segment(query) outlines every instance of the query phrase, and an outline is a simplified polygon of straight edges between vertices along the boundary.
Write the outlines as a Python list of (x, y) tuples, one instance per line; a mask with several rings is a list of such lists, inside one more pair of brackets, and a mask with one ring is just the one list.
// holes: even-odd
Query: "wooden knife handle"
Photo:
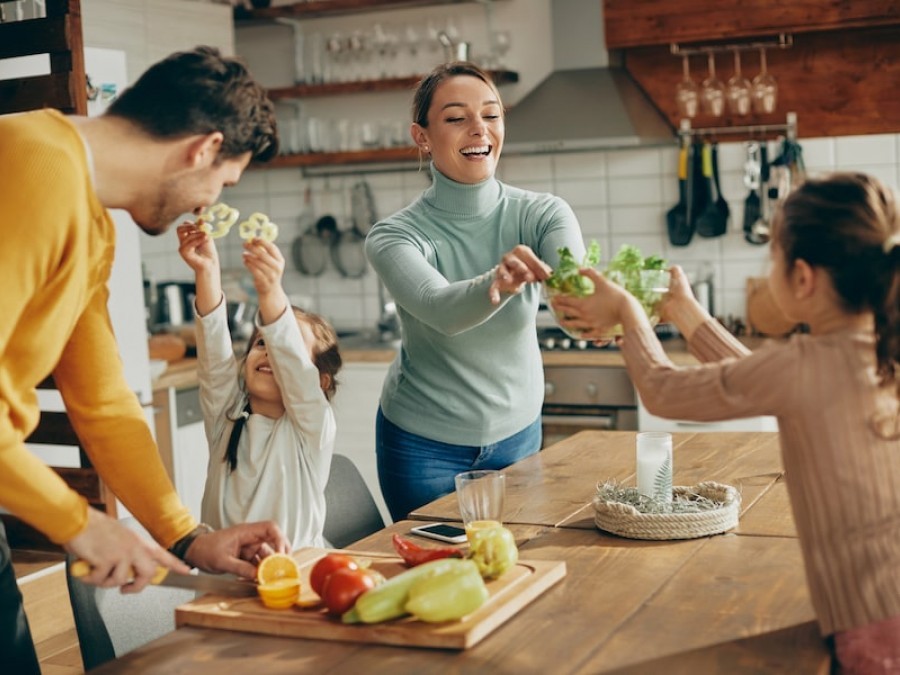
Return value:
[[(77, 559), (70, 565), (70, 575), (75, 578), (79, 578), (87, 576), (92, 571), (92, 566), (86, 561), (82, 559)], [(169, 571), (166, 567), (158, 566), (156, 571), (150, 582), (152, 584), (158, 584), (166, 577)]]

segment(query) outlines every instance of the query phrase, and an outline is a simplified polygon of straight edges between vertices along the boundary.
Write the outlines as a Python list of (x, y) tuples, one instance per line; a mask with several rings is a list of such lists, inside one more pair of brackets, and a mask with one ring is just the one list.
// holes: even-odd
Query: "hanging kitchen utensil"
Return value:
[(304, 207), (298, 219), (298, 230), (302, 233), (293, 240), (291, 248), (292, 260), (296, 269), (302, 274), (309, 276), (319, 276), (324, 272), (327, 260), (326, 249), (316, 228), (316, 221), (311, 203), (311, 191), (307, 186), (304, 196)]
[(759, 195), (760, 205), (758, 218), (751, 225), (749, 236), (745, 236), (748, 242), (758, 245), (767, 244), (770, 238), (769, 217), (769, 208), (771, 201), (768, 194), (768, 185), (770, 177), (770, 168), (768, 160), (767, 142), (763, 141), (760, 145), (759, 150), (760, 164)]
[(758, 243), (751, 240), (753, 225), (760, 217), (760, 198), (759, 194), (760, 178), (759, 144), (751, 141), (745, 145), (747, 156), (745, 164), (744, 184), (748, 187), (749, 191), (744, 203), (743, 218), (743, 228), (745, 240), (751, 243)]
[(674, 246), (685, 246), (690, 242), (693, 232), (690, 226), (689, 213), (689, 197), (690, 193), (688, 188), (689, 164), (689, 141), (684, 137), (679, 153), (678, 171), (679, 185), (679, 202), (667, 212), (666, 217), (669, 240)]
[(364, 238), (377, 220), (377, 216), (375, 210), (374, 200), (371, 189), (367, 181), (361, 180), (351, 188), (351, 203), (352, 225), (354, 230)]
[(699, 218), (703, 214), (711, 200), (710, 188), (711, 180), (711, 163), (707, 160), (708, 143), (697, 140), (692, 147), (694, 160), (693, 165), (693, 180), (692, 199), (690, 211), (691, 216), (690, 220), (692, 231), (696, 232)]
[(706, 237), (715, 237), (723, 235), (726, 231), (730, 211), (727, 202), (722, 195), (720, 186), (718, 173), (717, 144), (706, 143), (703, 147), (703, 174), (709, 190), (710, 198), (706, 207), (698, 216), (696, 229), (699, 236)]
[(337, 232), (330, 247), (330, 256), (335, 267), (345, 278), (359, 278), (365, 275), (368, 269), (368, 265), (364, 250), (365, 238), (353, 228)]

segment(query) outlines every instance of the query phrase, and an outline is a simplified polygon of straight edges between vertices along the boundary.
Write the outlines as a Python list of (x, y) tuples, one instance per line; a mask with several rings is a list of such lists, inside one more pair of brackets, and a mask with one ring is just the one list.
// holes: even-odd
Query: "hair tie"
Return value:
[(900, 246), (900, 232), (896, 232), (888, 237), (885, 241), (883, 245), (883, 250), (886, 255), (890, 255), (895, 247)]

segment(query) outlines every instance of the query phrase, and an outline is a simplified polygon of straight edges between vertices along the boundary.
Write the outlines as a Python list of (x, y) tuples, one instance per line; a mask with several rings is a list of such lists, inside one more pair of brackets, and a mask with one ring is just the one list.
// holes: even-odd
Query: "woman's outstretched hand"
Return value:
[(552, 274), (552, 268), (540, 259), (531, 248), (525, 245), (519, 245), (504, 255), (495, 272), (494, 280), (489, 289), (489, 296), (492, 304), (496, 305), (500, 303), (502, 294), (510, 295), (519, 293), (526, 284), (544, 280)]

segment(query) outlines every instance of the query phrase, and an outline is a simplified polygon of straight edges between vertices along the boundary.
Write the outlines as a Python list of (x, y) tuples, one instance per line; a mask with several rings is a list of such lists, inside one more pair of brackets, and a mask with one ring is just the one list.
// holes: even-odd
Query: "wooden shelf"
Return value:
[(271, 20), (280, 18), (297, 19), (304, 19), (351, 14), (366, 12), (428, 6), (477, 2), (479, 0), (310, 0), (310, 1), (257, 9), (249, 11), (241, 8), (235, 8), (235, 20), (239, 22), (257, 20)]
[(378, 149), (341, 152), (291, 154), (293, 155), (281, 155), (266, 163), (250, 165), (255, 169), (268, 169), (321, 166), (333, 166), (397, 162), (412, 162), (418, 159), (417, 148), (411, 147), (382, 148)]
[[(287, 87), (269, 89), (267, 93), (270, 99), (274, 101), (288, 99), (322, 96), (329, 96), (356, 93), (369, 93), (411, 90), (421, 79), (422, 75), (411, 76), (387, 79), (316, 84), (300, 84)], [(498, 71), (488, 71), (498, 86), (518, 82), (520, 77), (517, 72), (505, 70)]]

